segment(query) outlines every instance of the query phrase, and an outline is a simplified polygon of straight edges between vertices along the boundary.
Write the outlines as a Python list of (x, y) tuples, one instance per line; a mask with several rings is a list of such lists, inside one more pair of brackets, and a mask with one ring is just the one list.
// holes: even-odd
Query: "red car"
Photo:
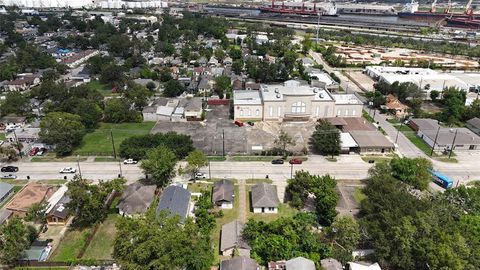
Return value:
[(302, 164), (302, 160), (301, 159), (297, 159), (296, 158), (292, 159), (288, 162), (291, 164)]
[(39, 149), (38, 147), (34, 147), (30, 150), (29, 154), (30, 156), (34, 156), (38, 153)]
[(244, 126), (244, 123), (240, 121), (237, 120), (233, 123), (236, 125), (240, 127)]

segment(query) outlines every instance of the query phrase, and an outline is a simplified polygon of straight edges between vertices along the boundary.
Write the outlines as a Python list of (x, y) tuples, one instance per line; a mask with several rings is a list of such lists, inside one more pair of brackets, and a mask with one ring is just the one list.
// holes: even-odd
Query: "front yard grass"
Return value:
[(59, 245), (55, 250), (51, 257), (50, 256), (49, 261), (56, 261), (67, 262), (76, 260), (82, 247), (84, 246), (88, 237), (91, 233), (92, 228), (87, 228), (82, 230), (75, 230), (71, 229), (67, 231), (64, 237), (61, 241)]
[(270, 179), (263, 178), (259, 179), (249, 179), (245, 180), (247, 185), (254, 185), (260, 183), (266, 183), (271, 184), (273, 181)]
[(99, 227), (95, 235), (86, 250), (82, 258), (82, 259), (103, 260), (108, 260), (112, 259), (113, 248), (116, 232), (116, 228), (115, 224), (120, 217), (118, 214), (110, 214), (107, 218)]
[(296, 209), (289, 206), (288, 204), (284, 203), (280, 203), (278, 207), (278, 211), (276, 214), (272, 213), (253, 213), (253, 209), (251, 207), (251, 187), (247, 186), (246, 189), (247, 189), (246, 196), (247, 194), (246, 202), (247, 200), (246, 210), (247, 215), (247, 219), (253, 219), (257, 221), (271, 222), (282, 217), (291, 217), (298, 213), (300, 211)]
[(148, 134), (155, 124), (154, 122), (143, 122), (141, 123), (124, 123), (120, 124), (102, 123), (100, 125), (96, 130), (85, 135), (79, 148), (74, 151), (74, 154), (84, 156), (98, 155), (101, 156), (112, 156), (113, 154), (112, 141), (110, 132), (112, 131), (116, 150), (118, 155), (120, 144), (127, 138), (137, 135), (141, 135)]
[(233, 161), (244, 162), (253, 161), (257, 161), (270, 162), (275, 159), (281, 158), (282, 157), (268, 156), (232, 156), (230, 160)]
[[(77, 157), (76, 156), (58, 157), (53, 153), (48, 153), (47, 155), (43, 156), (36, 156), (31, 158), (31, 162), (75, 162), (77, 161)], [(79, 156), (78, 161), (82, 162), (87, 160), (87, 158), (85, 157), (80, 157)]]
[(363, 192), (361, 188), (357, 187), (358, 188), (355, 188), (353, 196), (357, 204), (360, 204), (363, 200), (367, 198), (367, 197)]

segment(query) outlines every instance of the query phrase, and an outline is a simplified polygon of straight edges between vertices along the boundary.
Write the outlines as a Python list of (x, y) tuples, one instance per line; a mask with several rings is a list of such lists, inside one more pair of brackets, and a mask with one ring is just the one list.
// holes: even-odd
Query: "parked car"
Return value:
[(63, 168), (58, 172), (63, 173), (76, 173), (76, 168), (70, 167), (66, 167), (64, 168)]
[(248, 121), (247, 124), (251, 126), (254, 126), (254, 122), (250, 121)]
[(39, 149), (38, 147), (34, 147), (30, 150), (29, 154), (30, 156), (34, 156), (38, 153)]
[(0, 177), (2, 179), (16, 179), (17, 177), (16, 175), (12, 174), (2, 174)]
[(244, 125), (244, 123), (240, 121), (237, 120), (233, 123), (236, 125), (239, 127), (245, 126)]
[(36, 156), (40, 156), (44, 155), (47, 150), (44, 148), (43, 148), (39, 149), (39, 150), (36, 154)]
[(273, 159), (271, 163), (274, 164), (284, 164), (284, 160), (282, 159), (275, 159), (274, 161)]
[(301, 159), (297, 159), (296, 158), (292, 159), (288, 162), (291, 164), (302, 164), (302, 160)]
[(204, 179), (206, 178), (206, 174), (201, 172), (197, 172), (195, 175), (195, 179)]
[(127, 164), (137, 164), (138, 162), (138, 161), (131, 159), (127, 159), (122, 163)]
[(1, 172), (18, 172), (19, 168), (15, 166), (6, 166), (1, 168)]

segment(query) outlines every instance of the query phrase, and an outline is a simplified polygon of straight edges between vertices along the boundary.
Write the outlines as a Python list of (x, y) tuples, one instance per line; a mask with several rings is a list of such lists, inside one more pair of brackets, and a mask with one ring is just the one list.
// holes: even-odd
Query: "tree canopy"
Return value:
[(85, 133), (85, 126), (82, 124), (80, 116), (68, 113), (58, 112), (51, 112), (44, 117), (40, 125), (41, 129), (39, 136), (45, 142), (49, 144), (55, 145), (55, 152), (61, 156), (71, 153), (75, 147), (79, 145)]
[(177, 161), (176, 157), (174, 152), (169, 148), (165, 146), (161, 146), (147, 151), (145, 159), (141, 162), (140, 166), (146, 175), (151, 175), (152, 179), (149, 181), (160, 187), (165, 187), (175, 175), (175, 168)]
[(0, 263), (9, 265), (21, 258), (24, 254), (24, 251), (29, 247), (30, 243), (29, 231), (26, 226), (21, 219), (15, 217), (0, 226)]
[(323, 155), (330, 155), (332, 156), (340, 154), (340, 147), (341, 143), (340, 136), (340, 131), (328, 122), (328, 121), (321, 119), (317, 125), (316, 124), (315, 130), (312, 135), (310, 143), (315, 151)]

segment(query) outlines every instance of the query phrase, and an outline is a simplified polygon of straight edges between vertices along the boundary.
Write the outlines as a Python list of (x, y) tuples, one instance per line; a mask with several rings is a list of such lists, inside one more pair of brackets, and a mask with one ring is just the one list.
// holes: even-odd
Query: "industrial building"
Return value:
[(409, 82), (416, 84), (420, 88), (424, 90), (425, 96), (428, 99), (431, 91), (435, 90), (441, 92), (447, 88), (453, 87), (468, 92), (475, 91), (480, 89), (480, 73), (446, 73), (426, 68), (412, 68), (400, 67), (378, 66), (369, 66), (365, 68), (365, 73), (372, 78), (378, 81), (383, 81), (389, 84), (396, 82), (402, 83)]
[(354, 94), (331, 94), (327, 89), (302, 84), (298, 81), (290, 80), (283, 84), (267, 85), (261, 85), (260, 90), (242, 90), (234, 91), (234, 119), (244, 121), (248, 120), (273, 121), (306, 121), (329, 117), (357, 117), (361, 116), (363, 104)]

